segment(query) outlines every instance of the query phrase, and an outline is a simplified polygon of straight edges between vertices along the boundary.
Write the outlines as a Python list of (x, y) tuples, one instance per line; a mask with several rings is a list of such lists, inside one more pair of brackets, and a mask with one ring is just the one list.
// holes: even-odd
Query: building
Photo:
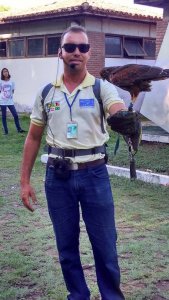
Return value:
[(163, 10), (163, 18), (161, 21), (157, 22), (157, 35), (156, 37), (157, 41), (156, 46), (157, 54), (158, 54), (167, 28), (169, 20), (169, 1), (165, 0), (134, 0), (134, 3), (137, 4), (146, 5), (150, 7), (155, 7), (162, 8)]
[[(162, 20), (162, 15), (161, 11), (153, 9), (140, 9), (136, 6), (125, 6), (113, 5), (110, 0), (100, 1), (102, 0), (93, 1), (76, 0), (64, 1), (58, 1), (51, 4), (22, 11), (1, 13), (0, 18), (0, 68), (8, 67), (16, 85), (15, 100), (19, 111), (30, 111), (34, 102), (36, 91), (43, 85), (56, 79), (56, 73), (60, 74), (62, 71), (62, 62), (57, 57), (57, 52), (59, 45), (61, 33), (66, 28), (72, 24), (79, 24), (83, 26), (87, 29), (92, 50), (92, 56), (88, 66), (89, 71), (96, 76), (99, 76), (99, 72), (104, 66), (119, 65), (123, 65), (129, 63), (138, 63), (154, 65), (156, 56), (156, 30), (157, 22)], [(127, 100), (130, 98), (128, 93), (120, 90), (121, 95)]]

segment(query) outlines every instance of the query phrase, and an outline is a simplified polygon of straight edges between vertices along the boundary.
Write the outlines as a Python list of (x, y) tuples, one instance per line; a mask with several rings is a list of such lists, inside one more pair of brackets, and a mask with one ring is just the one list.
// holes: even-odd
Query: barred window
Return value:
[(10, 40), (8, 41), (9, 53), (9, 57), (23, 57), (25, 53), (24, 48), (24, 39), (19, 39), (17, 40)]
[(122, 56), (122, 39), (121, 37), (113, 36), (115, 37), (107, 36), (105, 40), (105, 49), (106, 55), (121, 56)]
[(144, 39), (144, 48), (149, 58), (150, 57), (155, 57), (156, 51), (156, 43), (154, 39)]
[(43, 37), (40, 37), (36, 38), (28, 38), (27, 41), (27, 56), (43, 56), (44, 54), (44, 39)]
[(0, 41), (0, 57), (6, 57), (7, 55), (7, 48), (6, 41)]
[(60, 37), (58, 36), (49, 36), (51, 37), (47, 37), (47, 51), (46, 55), (57, 55), (59, 47), (60, 47)]

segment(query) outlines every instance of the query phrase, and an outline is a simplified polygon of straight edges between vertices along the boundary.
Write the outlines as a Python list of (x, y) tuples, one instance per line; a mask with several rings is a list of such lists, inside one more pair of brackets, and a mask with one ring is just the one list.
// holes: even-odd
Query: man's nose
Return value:
[(80, 55), (81, 53), (78, 47), (76, 47), (73, 53), (73, 54)]

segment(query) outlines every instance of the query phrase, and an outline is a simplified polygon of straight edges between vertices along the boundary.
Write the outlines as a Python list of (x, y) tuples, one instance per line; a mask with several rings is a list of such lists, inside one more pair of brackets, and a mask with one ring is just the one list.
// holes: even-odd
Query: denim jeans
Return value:
[(87, 232), (91, 243), (94, 256), (97, 281), (102, 300), (122, 300), (124, 297), (120, 289), (120, 273), (117, 256), (116, 245), (116, 232), (114, 218), (114, 207), (112, 194), (107, 169), (104, 163), (98, 166), (86, 168), (81, 170), (71, 171), (71, 177), (67, 180), (63, 180), (55, 178), (55, 170), (53, 166), (47, 166), (46, 174), (45, 187), (49, 213), (54, 229), (61, 267), (66, 285), (69, 292), (68, 300), (90, 300), (90, 292), (86, 283), (80, 259), (79, 248), (79, 239), (80, 229), (79, 222), (80, 220), (79, 205), (81, 206), (82, 216), (85, 223)]
[(15, 125), (18, 131), (21, 129), (19, 122), (18, 114), (17, 113), (14, 105), (8, 105), (10, 106), (2, 105), (1, 104), (2, 118), (2, 122), (4, 130), (4, 131), (7, 135), (8, 131), (6, 116), (6, 114), (7, 106), (13, 116), (15, 123)]

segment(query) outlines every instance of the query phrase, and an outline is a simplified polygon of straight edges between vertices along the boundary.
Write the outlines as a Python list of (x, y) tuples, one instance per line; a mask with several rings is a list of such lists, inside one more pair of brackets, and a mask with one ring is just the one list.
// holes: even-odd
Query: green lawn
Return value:
[[(139, 149), (136, 155), (135, 154), (136, 164), (136, 169), (155, 172), (155, 173), (159, 173), (167, 175), (169, 175), (169, 144), (166, 144), (154, 142), (148, 142), (142, 141), (139, 147)], [(120, 138), (120, 145), (116, 155), (114, 155), (115, 141), (116, 143), (117, 138), (117, 134), (111, 131), (110, 134), (110, 140), (108, 144), (109, 162), (114, 165), (124, 167), (129, 167), (129, 160), (128, 147), (124, 140), (122, 136)]]
[[(44, 174), (45, 170), (40, 161), (40, 155), (43, 151), (44, 141), (32, 173), (32, 182), (36, 190), (38, 201), (35, 212), (31, 213), (24, 208), (19, 198), (19, 171), (23, 145), (26, 135), (16, 133), (12, 119), (8, 121), (10, 134), (6, 136), (0, 135), (1, 142), (0, 147), (0, 177), (1, 181), (0, 192), (0, 223), (1, 227), (0, 236), (0, 300), (66, 300), (66, 291), (59, 265), (52, 226), (48, 216), (43, 185)], [(122, 287), (127, 300), (158, 300), (169, 299), (169, 191), (169, 187), (154, 185), (113, 176), (111, 180), (116, 210), (116, 222), (118, 233), (118, 239), (117, 243), (121, 270)], [(137, 166), (155, 171), (168, 170), (169, 164), (167, 147), (163, 145), (151, 145), (143, 144), (137, 155)], [(81, 237), (80, 242), (83, 268), (92, 293), (92, 300), (99, 300), (91, 248), (87, 237), (83, 221), (81, 221)], [(120, 148), (116, 157), (113, 156), (114, 141), (116, 137), (112, 136), (109, 145), (110, 156), (113, 160), (113, 164), (128, 165), (128, 158), (125, 144), (121, 139)], [(22, 127), (28, 130), (29, 118), (23, 115), (21, 119)], [(156, 166), (161, 161), (160, 165)]]

